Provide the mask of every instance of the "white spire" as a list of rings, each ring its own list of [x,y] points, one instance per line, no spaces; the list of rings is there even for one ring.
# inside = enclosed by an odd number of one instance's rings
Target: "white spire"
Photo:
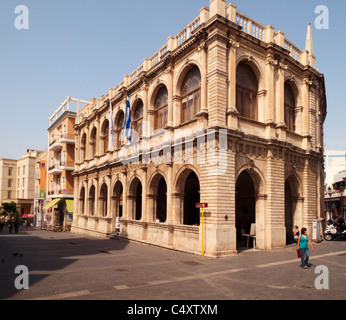
[[[309,53],[309,54],[313,56],[314,55],[313,50],[312,32],[311,24],[310,22],[307,29],[306,47],[306,49]]]

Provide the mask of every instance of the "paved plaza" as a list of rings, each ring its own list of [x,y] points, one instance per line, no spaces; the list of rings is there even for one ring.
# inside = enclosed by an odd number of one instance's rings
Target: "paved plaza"
[[[296,246],[289,246],[282,250],[266,251],[248,250],[231,257],[213,259],[123,240],[97,239],[89,237],[83,237],[69,233],[42,231],[22,228],[18,234],[10,234],[4,229],[0,236],[0,300],[127,300],[200,300],[254,300],[328,299],[346,300],[346,242],[339,241],[314,244],[315,251],[311,253],[311,267],[307,270],[300,269],[300,261],[296,255]],[[29,290],[16,290],[15,282],[20,273],[15,274],[15,268],[21,264],[29,269]],[[315,286],[316,278],[320,275],[315,273],[316,267],[321,265],[327,267],[329,273],[328,290],[318,290]]]

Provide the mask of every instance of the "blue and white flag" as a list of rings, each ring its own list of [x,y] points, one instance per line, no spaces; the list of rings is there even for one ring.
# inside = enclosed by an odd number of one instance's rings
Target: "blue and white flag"
[[[110,112],[109,129],[109,151],[114,151],[114,128],[113,119],[112,104],[110,99]]]
[[[133,130],[131,118],[131,113],[129,97],[129,93],[127,90],[127,99],[125,116],[124,127],[124,132],[125,136],[128,140],[130,143],[132,140],[132,136]]]

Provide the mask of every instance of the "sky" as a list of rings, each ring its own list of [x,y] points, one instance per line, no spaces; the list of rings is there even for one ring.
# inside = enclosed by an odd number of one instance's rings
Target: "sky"
[[[124,75],[129,74],[141,65],[144,58],[149,58],[166,43],[169,36],[174,36],[200,14],[198,9],[209,5],[209,0],[128,0],[124,1],[112,0],[0,0],[0,158],[8,158],[17,159],[29,149],[47,150],[49,118],[68,96],[86,100],[106,94],[109,88],[114,87],[123,80]],[[285,37],[301,49],[305,50],[306,32],[308,24],[312,24],[314,51],[316,58],[316,68],[325,75],[326,84],[328,116],[325,125],[325,149],[330,150],[346,150],[345,128],[346,108],[344,96],[346,87],[343,77],[346,72],[346,38],[344,24],[344,17],[346,13],[346,0],[293,0],[289,1],[273,0],[232,0],[240,12],[265,25],[273,25],[276,31],[281,30],[285,32]],[[325,5],[329,12],[329,29],[317,29],[315,21],[320,15],[314,11],[318,5]],[[25,5],[28,9],[29,24],[27,29],[17,29],[15,23],[22,12],[14,13],[18,5]]]

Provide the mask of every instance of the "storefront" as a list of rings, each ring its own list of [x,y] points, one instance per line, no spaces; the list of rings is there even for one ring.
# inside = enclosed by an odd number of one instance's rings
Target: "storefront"
[[[56,198],[49,203],[42,209],[47,210],[47,224],[51,226],[58,227],[62,227],[65,229],[69,229],[72,224],[73,210],[74,204],[74,200],[68,199]]]
[[[33,225],[34,221],[34,215],[32,214],[24,214],[22,217],[23,221],[26,225],[27,226],[33,226],[34,224]]]

